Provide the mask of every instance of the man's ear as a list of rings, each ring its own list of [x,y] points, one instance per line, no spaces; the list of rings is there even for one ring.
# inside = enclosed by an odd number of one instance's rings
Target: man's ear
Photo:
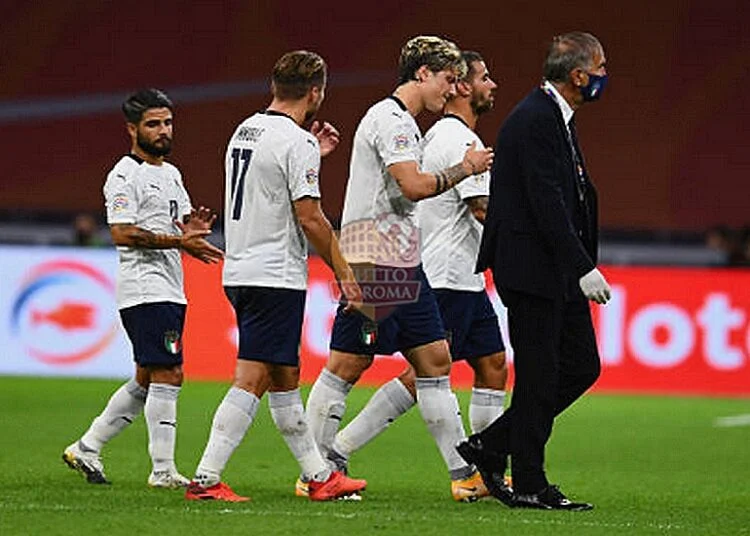
[[[126,122],[126,128],[129,135],[132,139],[136,139],[137,137],[137,125],[133,123],[129,122]]]
[[[471,96],[472,92],[471,86],[468,82],[464,81],[457,81],[456,84],[456,89],[457,95],[465,98]]]
[[[571,84],[575,87],[583,87],[585,84],[583,79],[583,75],[587,73],[585,70],[579,67],[575,68],[569,72],[569,77]]]
[[[415,71],[415,80],[420,83],[426,81],[429,77],[431,73],[430,69],[427,65],[423,65]]]

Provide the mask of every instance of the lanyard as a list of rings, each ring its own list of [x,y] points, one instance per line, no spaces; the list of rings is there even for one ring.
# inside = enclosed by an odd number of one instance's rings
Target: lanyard
[[[577,148],[575,128],[575,122],[572,117],[566,128],[566,135],[573,162],[574,170],[576,177],[576,185],[580,202],[584,203],[585,199],[586,188],[587,188],[584,170]],[[553,91],[542,83],[540,88],[559,105],[557,101],[557,97]]]

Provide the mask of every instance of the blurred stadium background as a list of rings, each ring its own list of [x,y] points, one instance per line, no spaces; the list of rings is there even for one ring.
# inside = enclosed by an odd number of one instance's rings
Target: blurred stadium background
[[[164,88],[176,102],[174,161],[181,170],[194,202],[222,209],[224,144],[238,121],[268,103],[268,74],[280,53],[304,47],[324,55],[330,70],[327,98],[319,117],[335,124],[342,133],[341,147],[324,162],[322,173],[323,208],[335,223],[341,213],[352,133],[368,105],[393,90],[399,47],[417,33],[441,34],[483,54],[499,87],[495,109],[480,121],[480,135],[490,145],[505,115],[538,81],[548,38],[574,28],[591,31],[603,41],[611,83],[602,102],[583,109],[577,121],[588,167],[600,192],[603,267],[616,293],[610,305],[595,312],[604,369],[598,391],[667,395],[685,394],[746,399],[750,396],[750,155],[747,124],[750,117],[750,36],[744,27],[750,18],[750,3],[737,1],[531,2],[380,1],[375,10],[348,2],[130,2],[126,4],[88,0],[66,2],[6,0],[0,22],[0,133],[4,154],[0,194],[0,375],[122,378],[130,374],[129,348],[118,322],[112,293],[117,261],[105,226],[101,188],[108,169],[129,148],[119,105],[128,92],[146,85]],[[188,261],[186,283],[191,304],[185,342],[188,379],[229,380],[235,351],[232,315],[220,289],[220,271]],[[311,283],[302,352],[304,381],[313,379],[325,360],[333,310],[329,273],[318,259],[311,259]],[[402,361],[384,357],[366,378],[372,385],[400,370]],[[106,395],[100,392],[90,399],[79,426],[94,415]],[[468,371],[459,365],[453,373],[457,386],[467,386]],[[220,224],[213,241],[222,243]],[[0,410],[9,420],[17,414]]]

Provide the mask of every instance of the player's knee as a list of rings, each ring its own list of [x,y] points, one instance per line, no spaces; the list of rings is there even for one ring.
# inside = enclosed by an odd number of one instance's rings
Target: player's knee
[[[181,365],[177,365],[172,367],[148,367],[150,383],[159,383],[177,386],[181,386],[184,378],[183,370]]]
[[[373,356],[351,354],[340,352],[332,352],[326,367],[334,375],[351,384],[355,384],[373,362]]]
[[[265,379],[246,377],[235,378],[232,385],[247,392],[255,395],[256,397],[261,398],[268,389],[271,382]]]
[[[279,366],[271,367],[270,373],[271,379],[271,390],[280,391],[290,391],[298,388],[300,371],[299,367]]]
[[[449,358],[448,359],[429,362],[419,364],[419,368],[418,375],[421,377],[436,377],[449,375],[451,366],[451,362]]]
[[[500,390],[504,389],[507,378],[507,369],[504,351],[494,354],[474,360],[469,360],[470,366],[474,369],[475,375],[475,385]]]
[[[415,370],[417,377],[433,377],[446,376],[450,373],[451,363],[451,358],[448,346],[446,340],[441,340],[405,351],[404,354]]]
[[[259,398],[261,398],[269,388],[271,383],[271,375],[269,371],[270,365],[264,362],[242,359],[238,359],[233,382],[233,386],[253,394]]]
[[[432,363],[427,366],[423,366],[422,368],[425,373],[423,376],[433,377],[446,376],[450,374],[451,363],[448,361],[443,363]]]

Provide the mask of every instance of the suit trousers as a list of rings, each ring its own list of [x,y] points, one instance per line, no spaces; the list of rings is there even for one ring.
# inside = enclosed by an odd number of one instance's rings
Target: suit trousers
[[[600,373],[600,363],[589,305],[582,293],[577,292],[575,297],[551,299],[500,287],[500,295],[508,310],[509,333],[514,355],[515,380],[511,404],[508,410],[479,435],[486,447],[503,455],[510,455],[514,490],[519,493],[536,493],[548,485],[544,469],[545,447],[551,433],[554,419],[593,385]]]

